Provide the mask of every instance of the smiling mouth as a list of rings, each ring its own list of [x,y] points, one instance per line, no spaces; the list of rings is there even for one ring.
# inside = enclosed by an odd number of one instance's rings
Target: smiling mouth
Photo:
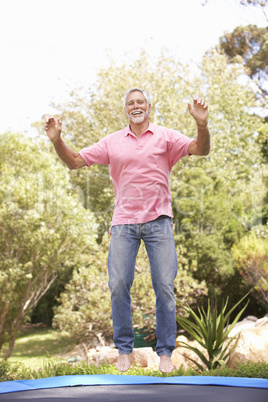
[[[135,111],[131,113],[131,114],[135,116],[138,115],[142,114],[144,112],[140,111]]]

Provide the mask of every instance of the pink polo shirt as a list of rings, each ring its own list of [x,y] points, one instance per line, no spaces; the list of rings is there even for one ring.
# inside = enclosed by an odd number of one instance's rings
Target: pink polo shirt
[[[113,214],[112,225],[144,223],[155,219],[161,215],[167,215],[173,218],[171,204],[171,196],[169,186],[169,178],[172,167],[178,160],[184,156],[189,155],[188,148],[193,139],[181,134],[177,131],[150,123],[148,128],[138,139],[131,131],[129,126],[112,134],[108,135],[92,146],[82,149],[79,153],[89,167],[95,163],[100,164],[109,165],[110,176],[113,182],[116,200]]]

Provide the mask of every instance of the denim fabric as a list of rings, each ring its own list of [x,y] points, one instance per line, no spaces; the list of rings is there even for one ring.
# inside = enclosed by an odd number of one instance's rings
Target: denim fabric
[[[164,355],[171,356],[173,350],[176,344],[176,320],[174,290],[174,280],[176,276],[178,266],[171,219],[166,216],[161,216],[155,220],[142,224],[127,224],[112,226],[111,239],[108,260],[109,284],[111,295],[111,300],[113,320],[114,342],[119,350],[119,354],[129,354],[133,351],[134,335],[132,323],[131,301],[130,290],[134,279],[135,263],[141,240],[143,240],[146,248],[150,263],[152,282],[156,297],[156,334],[157,340],[156,351],[159,356]]]

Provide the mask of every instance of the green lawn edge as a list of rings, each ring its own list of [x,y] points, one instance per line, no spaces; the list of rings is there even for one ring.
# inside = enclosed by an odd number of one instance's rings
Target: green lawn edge
[[[69,375],[98,375],[102,374],[151,376],[160,377],[187,376],[212,376],[229,377],[252,378],[257,378],[268,379],[268,364],[265,362],[260,362],[256,363],[248,361],[248,362],[238,364],[234,369],[226,367],[214,370],[199,372],[193,368],[185,368],[182,366],[171,373],[167,374],[162,373],[159,371],[146,369],[141,367],[132,367],[126,372],[122,373],[118,371],[114,365],[101,365],[99,366],[89,365],[82,361],[77,364],[72,364],[65,362],[57,362],[52,359],[47,359],[39,369],[31,368],[20,362],[7,362],[3,360],[0,360],[0,382],[19,380],[36,379]]]

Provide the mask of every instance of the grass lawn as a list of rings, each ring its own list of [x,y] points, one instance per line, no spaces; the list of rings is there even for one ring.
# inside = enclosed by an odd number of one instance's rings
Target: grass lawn
[[[66,333],[62,333],[56,330],[44,326],[28,325],[23,328],[21,335],[17,339],[12,354],[9,359],[10,362],[16,361],[20,361],[31,367],[41,367],[48,356],[59,359],[66,353],[72,350],[75,346],[74,342],[70,339]],[[0,358],[4,356],[4,352],[0,354]]]

